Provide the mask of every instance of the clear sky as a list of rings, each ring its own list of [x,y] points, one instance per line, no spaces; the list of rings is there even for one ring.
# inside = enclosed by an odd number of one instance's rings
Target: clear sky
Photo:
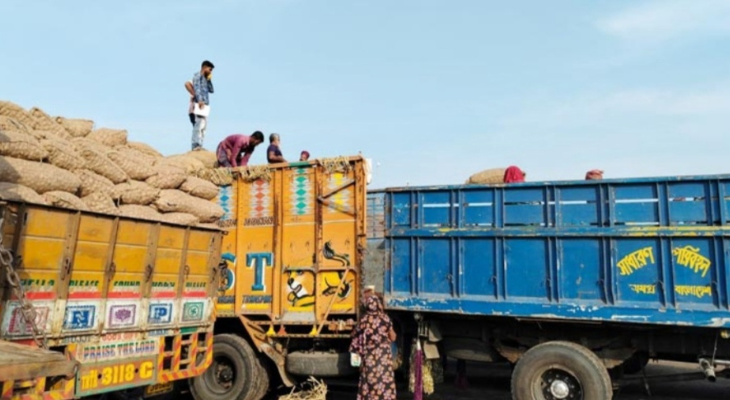
[[[191,127],[186,115],[188,98],[182,86],[207,58],[216,64],[206,147],[212,150],[228,133],[280,132],[284,156],[294,160],[303,148],[317,157],[363,153],[377,164],[374,187],[459,183],[478,170],[515,164],[528,171],[528,180],[581,179],[587,169],[604,168],[607,178],[730,172],[726,152],[730,146],[730,0],[597,1],[445,1],[243,0],[0,1],[0,97],[26,107],[39,106],[51,114],[95,119],[97,126],[127,128],[132,140],[148,142],[167,155],[189,150]],[[253,163],[265,163],[264,147],[253,155]]]

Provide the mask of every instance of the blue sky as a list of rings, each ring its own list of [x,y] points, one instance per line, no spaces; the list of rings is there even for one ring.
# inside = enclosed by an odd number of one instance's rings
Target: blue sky
[[[37,105],[54,115],[93,118],[99,126],[127,128],[132,140],[148,142],[168,155],[188,151],[191,127],[187,119],[187,98],[183,85],[207,58],[215,63],[212,109],[206,146],[211,149],[230,133],[275,132],[282,134],[284,156],[294,158],[305,148],[316,157],[363,153],[377,164],[374,187],[459,183],[478,170],[515,164],[528,171],[528,180],[581,179],[587,169],[603,168],[607,178],[730,172],[725,153],[730,146],[730,0],[603,1],[346,1],[338,0],[206,1],[30,1],[0,2],[0,75],[0,97],[28,108]],[[263,147],[251,158],[255,164],[265,162]]]

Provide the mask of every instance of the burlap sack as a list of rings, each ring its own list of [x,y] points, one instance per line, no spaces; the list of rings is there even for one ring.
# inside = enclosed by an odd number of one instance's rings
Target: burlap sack
[[[163,215],[161,214],[151,206],[131,205],[120,205],[119,208],[121,215],[132,218],[149,220],[156,221],[161,221]]]
[[[156,165],[162,165],[175,166],[183,169],[186,173],[190,175],[194,175],[196,171],[206,168],[203,163],[196,159],[185,155],[174,155],[157,160]]]
[[[201,162],[205,168],[215,168],[217,163],[217,158],[216,154],[210,151],[204,150],[200,150],[198,151],[191,151],[185,154],[185,156],[193,158]]]
[[[94,172],[107,178],[116,184],[128,181],[129,177],[125,171],[123,170],[107,157],[99,152],[90,148],[83,148],[80,153],[86,164],[86,168]]]
[[[0,116],[5,116],[13,119],[17,122],[27,127],[27,129],[32,129],[35,127],[36,121],[34,117],[24,109],[16,104],[10,102],[4,101],[0,101]]]
[[[148,166],[152,167],[157,159],[158,158],[133,148],[128,145],[124,145],[122,146],[115,146],[114,151],[118,152],[124,155],[126,155],[136,159],[143,160]]]
[[[17,131],[28,133],[29,130],[32,130],[32,128],[27,126],[12,118],[7,116],[0,115],[0,131],[8,130]]]
[[[94,122],[90,120],[80,119],[69,119],[59,116],[54,119],[60,125],[67,131],[70,136],[75,137],[85,137],[93,130]]]
[[[112,151],[112,148],[87,138],[71,138],[71,143],[80,151],[83,149],[91,149],[96,151],[100,153],[105,156],[110,151]]]
[[[145,162],[145,159],[136,158],[128,154],[124,154],[117,151],[111,151],[107,153],[107,157],[111,160],[127,174],[131,179],[138,180],[144,180],[155,174],[152,164]]]
[[[61,191],[51,191],[43,194],[43,196],[47,203],[53,206],[70,209],[86,211],[89,209],[84,202],[80,199],[74,195],[70,193]]]
[[[153,167],[156,174],[145,180],[147,183],[154,187],[161,189],[177,189],[186,180],[187,176],[182,168],[171,166],[160,165]]]
[[[506,168],[494,168],[492,169],[488,169],[472,175],[466,182],[466,184],[494,184],[503,183]]]
[[[29,129],[25,132],[30,135],[32,136],[39,141],[48,138],[53,138],[61,140],[64,140],[53,133],[48,131],[37,130],[33,129]]]
[[[48,161],[53,165],[71,171],[85,168],[85,162],[72,143],[59,138],[50,138],[50,137],[39,142],[48,153]]]
[[[218,195],[219,191],[218,187],[212,183],[203,179],[195,177],[187,177],[187,178],[180,187],[180,191],[181,190],[191,195],[207,200],[212,200]]]
[[[205,223],[210,222],[214,222],[222,217],[224,213],[223,209],[215,203],[191,196],[179,190],[162,190],[159,197],[154,204],[159,211],[164,212],[179,212],[192,214],[199,218],[201,222]]]
[[[113,200],[110,196],[104,193],[100,192],[96,192],[81,198],[81,199],[86,205],[90,211],[102,213],[115,215],[119,215],[120,213]]]
[[[43,197],[30,188],[22,185],[4,182],[0,182],[0,200],[13,201],[40,204],[48,204]]]
[[[114,191],[115,184],[108,179],[89,170],[83,169],[74,171],[74,174],[80,179],[81,183],[79,190],[79,195],[83,198],[91,195],[91,194],[99,192],[107,194],[111,197]]]
[[[121,130],[105,128],[99,128],[91,132],[86,136],[90,139],[110,147],[127,144],[127,130]]]
[[[0,131],[0,155],[34,161],[40,161],[48,157],[48,153],[34,137],[23,132],[6,130]]]
[[[119,184],[114,187],[112,198],[119,199],[121,204],[149,205],[155,202],[160,194],[160,189],[154,187],[144,182],[130,180],[129,182]]]
[[[164,222],[183,225],[189,225],[193,226],[199,224],[199,219],[194,215],[186,213],[181,213],[173,212],[171,213],[165,213],[161,214],[161,220]]]
[[[35,118],[35,122],[34,129],[39,130],[51,132],[57,136],[68,140],[71,136],[66,130],[51,117],[38,107],[34,107],[30,109],[30,114]]]
[[[163,155],[155,149],[149,145],[144,143],[136,142],[130,142],[126,143],[129,147],[149,155],[155,158],[163,158]]]
[[[4,157],[0,156],[0,178],[2,181],[20,184],[28,187],[41,194],[52,191],[65,191],[71,193],[76,193],[81,183],[78,177],[70,172],[49,164],[30,161],[8,157]]]

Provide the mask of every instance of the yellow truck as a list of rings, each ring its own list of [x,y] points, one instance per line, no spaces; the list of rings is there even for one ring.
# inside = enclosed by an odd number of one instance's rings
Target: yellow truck
[[[173,382],[201,375],[212,362],[214,301],[218,286],[222,233],[215,229],[191,227],[14,202],[0,202],[0,399],[5,400],[72,399],[137,388],[149,397],[170,391]]]
[[[292,385],[298,377],[314,376],[329,377],[355,373],[349,364],[349,337],[359,313],[360,271],[366,244],[366,187],[369,173],[366,160],[357,156],[241,169],[234,172],[233,184],[221,188],[217,201],[227,212],[219,224],[227,232],[223,239],[222,258],[227,265],[222,271],[218,292],[214,363],[208,371],[192,380],[191,391],[197,400],[260,400],[272,381],[281,379],[285,385]]]

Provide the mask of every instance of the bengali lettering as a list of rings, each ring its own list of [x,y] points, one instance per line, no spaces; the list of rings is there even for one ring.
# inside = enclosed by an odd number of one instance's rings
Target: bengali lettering
[[[630,284],[629,286],[633,292],[634,292],[638,294],[656,294],[656,285],[654,284]]]
[[[637,270],[638,270],[649,264],[655,264],[655,258],[653,252],[653,247],[649,246],[635,251],[622,258],[617,264],[620,271],[620,275],[625,276],[630,275]]]
[[[676,261],[678,265],[691,269],[696,273],[702,272],[702,277],[705,277],[711,266],[711,261],[699,253],[700,249],[688,245],[683,247],[673,249],[672,254],[676,257]]]
[[[675,287],[676,293],[683,296],[693,296],[701,299],[706,296],[712,296],[712,290],[710,286],[694,286],[680,285]]]

